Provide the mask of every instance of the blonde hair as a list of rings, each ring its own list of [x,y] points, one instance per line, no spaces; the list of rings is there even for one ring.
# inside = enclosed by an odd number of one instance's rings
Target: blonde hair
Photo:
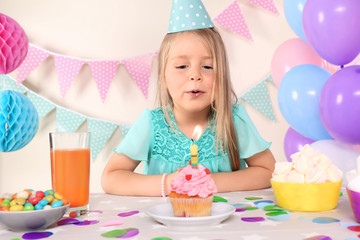
[[[170,50],[173,42],[179,35],[187,33],[193,34],[199,37],[210,52],[213,59],[213,67],[215,79],[211,97],[212,99],[210,108],[210,112],[214,117],[214,126],[216,126],[216,141],[217,151],[220,147],[221,151],[227,151],[231,162],[232,170],[238,170],[240,167],[240,157],[238,149],[238,144],[236,136],[232,110],[232,103],[237,103],[237,98],[232,86],[230,78],[228,62],[225,47],[221,37],[215,28],[208,28],[206,29],[201,29],[188,31],[184,32],[170,33],[166,35],[161,45],[158,57],[158,92],[157,96],[158,102],[163,111],[168,122],[172,126],[169,116],[169,107],[173,108],[173,101],[167,89],[165,81],[165,70]]]

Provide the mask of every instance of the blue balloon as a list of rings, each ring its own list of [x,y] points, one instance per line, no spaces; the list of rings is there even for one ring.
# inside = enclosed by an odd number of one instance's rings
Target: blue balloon
[[[319,100],[322,89],[331,75],[331,73],[324,69],[318,66],[310,64],[303,64],[305,65],[300,65],[293,68],[285,74],[280,84],[278,91],[278,103],[282,114],[291,127],[303,136],[315,140],[333,139],[326,130],[321,122],[319,110]]]
[[[26,145],[32,140],[36,133],[38,129],[39,125],[39,120],[37,111],[33,104],[26,96],[19,92],[8,90],[2,90],[0,93],[0,152],[9,152],[18,150],[22,148]]]
[[[303,18],[303,12],[304,6],[307,0],[284,0],[284,10],[286,19],[289,25],[295,33],[297,35],[303,40],[306,41],[305,33],[304,33],[302,20]]]

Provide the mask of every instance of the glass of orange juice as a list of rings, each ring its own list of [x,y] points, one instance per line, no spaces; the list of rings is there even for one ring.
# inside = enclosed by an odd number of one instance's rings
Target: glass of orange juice
[[[61,195],[70,202],[70,206],[68,213],[76,211],[80,215],[86,214],[89,209],[89,189],[90,167],[90,132],[54,132],[49,134],[50,142],[51,174],[53,190]]]

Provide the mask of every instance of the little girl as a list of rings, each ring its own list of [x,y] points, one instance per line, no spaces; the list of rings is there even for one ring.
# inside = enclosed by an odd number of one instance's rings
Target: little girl
[[[178,169],[186,166],[190,159],[190,147],[193,142],[198,146],[198,153],[199,163],[210,170],[219,192],[262,189],[270,186],[270,180],[275,164],[274,157],[269,149],[270,144],[261,138],[243,106],[237,103],[237,98],[232,88],[225,48],[221,37],[215,28],[212,27],[168,33],[163,40],[158,57],[158,98],[160,107],[154,110],[145,110],[116,149],[104,169],[102,177],[102,187],[106,193],[122,195],[162,196],[169,194],[170,182],[178,175]],[[193,133],[196,126],[200,126],[203,131],[201,137],[194,141]],[[144,164],[144,174],[135,173],[134,170],[142,160]]]

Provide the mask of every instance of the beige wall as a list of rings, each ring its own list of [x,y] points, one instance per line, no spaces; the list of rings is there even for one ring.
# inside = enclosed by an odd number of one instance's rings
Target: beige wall
[[[84,59],[119,60],[152,52],[158,50],[161,41],[167,30],[171,4],[171,0],[156,0],[152,1],[138,0],[75,0],[0,0],[0,11],[18,21],[27,34],[31,43],[53,52]],[[51,56],[22,83],[28,88],[58,105],[87,116],[119,123],[133,123],[145,108],[154,108],[156,88],[156,59],[153,64],[149,90],[149,98],[145,99],[141,92],[124,67],[120,67],[110,88],[106,101],[102,103],[88,65],[84,66],[74,81],[64,99],[61,98],[53,61]],[[265,77],[270,71],[271,58],[277,47],[287,39],[296,37],[287,24],[283,11],[283,0],[273,0],[281,15],[276,15],[248,3],[244,0],[238,2],[251,32],[254,42],[249,41],[220,27],[221,32],[228,50],[233,83],[239,96]],[[48,133],[55,130],[55,110],[40,120],[39,129],[34,139],[24,148],[15,152],[0,154],[0,192],[14,192],[27,188],[43,190],[51,188]],[[288,125],[282,117],[277,104],[277,90],[272,84],[268,84],[271,99],[276,119],[276,123],[270,120],[245,103],[246,109],[263,137],[267,140],[273,142],[271,149],[278,161],[286,161],[283,149],[283,141]],[[116,131],[105,147],[91,166],[91,192],[101,192],[100,178],[102,170],[113,149],[122,139],[120,131]],[[203,0],[210,16],[214,17],[233,1],[231,0]],[[87,130],[86,122],[80,129]],[[14,71],[11,75],[16,76]]]

